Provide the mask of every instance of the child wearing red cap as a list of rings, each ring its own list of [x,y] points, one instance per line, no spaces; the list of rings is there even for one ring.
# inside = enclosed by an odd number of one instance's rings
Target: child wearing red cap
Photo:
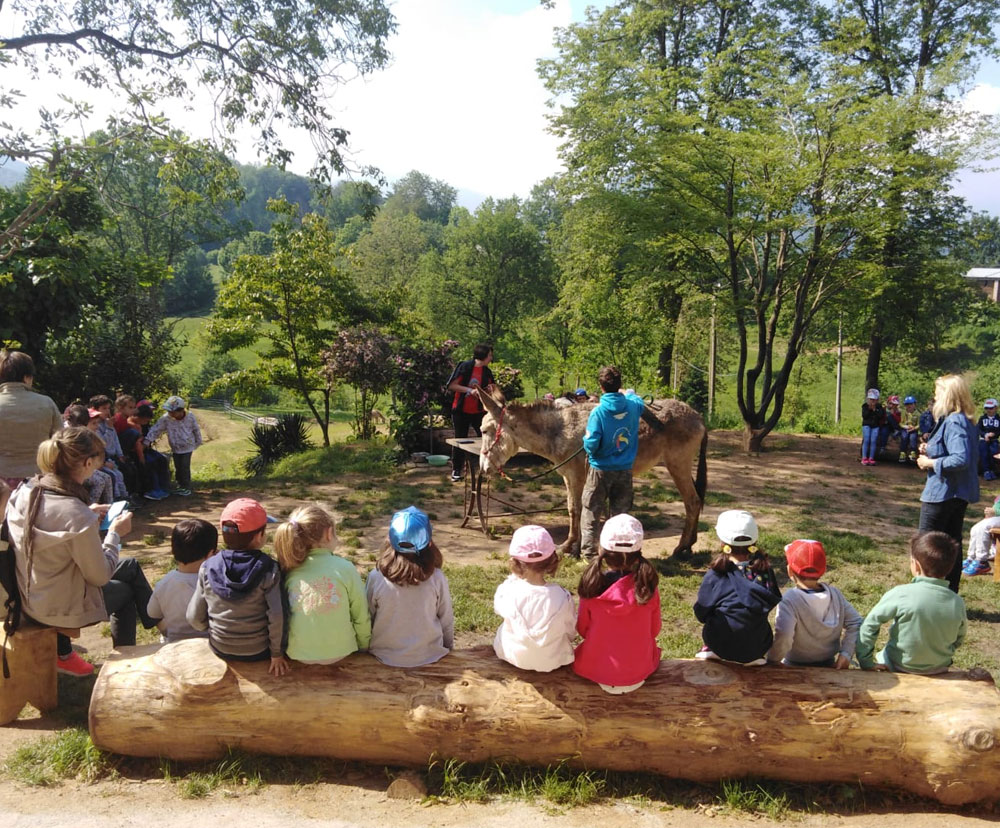
[[[559,561],[551,535],[542,526],[528,525],[519,528],[513,534],[509,549],[511,575],[497,588],[494,598],[494,611],[504,619],[495,637],[494,649],[498,657],[522,669],[548,672],[573,662],[576,614],[572,597],[568,591],[557,584],[546,582],[546,576],[555,574]]]
[[[819,541],[799,538],[785,547],[788,575],[796,587],[785,591],[776,612],[773,644],[767,656],[768,662],[779,662],[794,666],[817,666],[847,669],[854,654],[862,618],[837,588],[819,582],[826,570],[825,549]]]
[[[216,654],[228,661],[270,661],[269,672],[277,676],[285,675],[289,665],[283,654],[284,618],[281,577],[278,564],[260,549],[265,540],[267,524],[272,521],[260,503],[252,498],[241,498],[230,502],[224,509],[220,520],[224,549],[206,560],[199,570],[197,585],[186,612],[188,623],[196,630],[208,630],[210,645]]]

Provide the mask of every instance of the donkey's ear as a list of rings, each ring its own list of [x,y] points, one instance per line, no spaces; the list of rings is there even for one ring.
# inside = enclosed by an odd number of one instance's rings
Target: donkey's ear
[[[497,402],[497,400],[481,387],[477,386],[476,391],[480,400],[487,411],[496,419],[500,418],[502,411],[502,404]]]

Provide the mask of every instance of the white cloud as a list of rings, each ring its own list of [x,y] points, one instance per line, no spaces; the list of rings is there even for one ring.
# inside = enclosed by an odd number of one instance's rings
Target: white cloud
[[[979,83],[964,96],[963,103],[963,108],[967,111],[991,115],[1000,115],[1000,87],[985,83]]]

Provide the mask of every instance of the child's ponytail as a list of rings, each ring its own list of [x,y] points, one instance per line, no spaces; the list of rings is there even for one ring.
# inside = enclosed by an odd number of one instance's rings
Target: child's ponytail
[[[335,530],[334,520],[330,515],[318,506],[310,505],[297,508],[291,515],[288,521],[278,527],[275,534],[274,547],[281,569],[286,572],[301,565],[307,558],[311,550],[321,545],[328,530]]]
[[[578,593],[581,598],[594,598],[602,594],[605,588],[604,583],[604,575],[602,568],[606,552],[602,547],[597,557],[593,559],[581,577],[578,587]]]
[[[636,556],[636,560],[632,563],[631,570],[634,576],[636,600],[638,604],[645,604],[656,594],[658,586],[658,573],[654,566],[638,552],[632,553],[627,557]]]

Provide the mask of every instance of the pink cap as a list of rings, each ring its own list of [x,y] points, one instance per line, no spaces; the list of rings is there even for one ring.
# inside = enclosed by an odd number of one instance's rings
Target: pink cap
[[[224,508],[220,521],[223,525],[223,532],[227,531],[226,524],[235,524],[235,531],[244,534],[255,532],[265,527],[269,520],[268,516],[264,508],[257,500],[250,498],[242,498],[229,502]]]
[[[552,556],[555,551],[555,544],[549,532],[541,526],[533,525],[527,525],[519,528],[513,533],[509,549],[509,556],[519,561],[528,563],[539,562]]]
[[[100,411],[94,408],[88,408],[88,414],[90,419],[101,418],[103,416]]]

